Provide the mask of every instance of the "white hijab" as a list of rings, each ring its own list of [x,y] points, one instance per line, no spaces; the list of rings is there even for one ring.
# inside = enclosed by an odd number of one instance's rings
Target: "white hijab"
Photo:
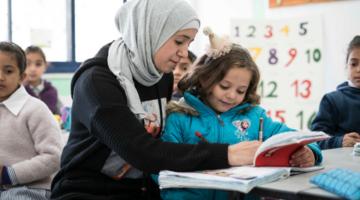
[[[145,117],[145,112],[141,104],[140,99],[134,84],[133,79],[145,86],[152,86],[161,79],[163,74],[158,71],[154,65],[153,56],[166,41],[174,34],[178,31],[190,28],[194,28],[198,29],[200,26],[200,22],[193,8],[185,0],[130,0],[121,7],[117,13],[115,19],[116,25],[122,37],[112,43],[110,47],[107,60],[110,69],[117,78],[120,84],[125,91],[127,97],[128,105],[131,110],[137,117],[141,119]]]

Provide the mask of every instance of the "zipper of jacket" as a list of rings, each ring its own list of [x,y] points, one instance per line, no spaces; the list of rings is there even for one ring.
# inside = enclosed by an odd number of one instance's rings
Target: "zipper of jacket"
[[[222,120],[220,115],[216,115],[219,123],[220,123],[221,126],[224,126],[224,121]]]
[[[224,122],[220,115],[216,115],[218,121],[220,125],[218,131],[217,138],[218,136],[217,141],[218,142],[222,143],[220,142],[223,141],[224,133],[223,134],[224,130],[223,132],[224,126]]]

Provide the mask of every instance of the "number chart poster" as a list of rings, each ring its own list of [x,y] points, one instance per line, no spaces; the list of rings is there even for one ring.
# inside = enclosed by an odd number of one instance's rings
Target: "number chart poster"
[[[260,69],[261,79],[258,89],[258,94],[261,95],[261,106],[267,110],[267,114],[274,120],[285,122],[289,127],[299,129],[308,130],[316,114],[317,109],[323,93],[323,58],[322,39],[323,37],[321,17],[310,18],[275,20],[241,20],[235,19],[231,20],[231,38],[237,43],[248,49]]]

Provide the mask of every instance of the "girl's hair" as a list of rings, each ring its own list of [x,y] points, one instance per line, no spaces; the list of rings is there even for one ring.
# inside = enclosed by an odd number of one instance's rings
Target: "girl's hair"
[[[258,68],[256,64],[251,57],[248,51],[240,46],[236,44],[232,44],[231,51],[228,53],[215,59],[206,55],[202,56],[195,66],[192,72],[187,74],[179,81],[178,86],[182,92],[187,91],[193,91],[203,99],[207,97],[209,91],[213,86],[221,81],[229,70],[234,67],[244,68],[250,70],[252,74],[251,80],[244,99],[243,103],[249,103],[253,105],[256,105],[260,103],[260,96],[256,92],[260,78],[260,74]]]
[[[196,59],[196,55],[192,52],[189,50],[188,51],[188,57],[192,64],[193,63],[194,63]]]
[[[348,46],[347,51],[346,59],[346,63],[348,63],[349,56],[351,52],[354,48],[360,48],[360,35],[356,35],[351,41]]]
[[[20,75],[24,73],[26,66],[26,57],[24,52],[22,48],[16,44],[11,42],[7,42],[3,41],[5,42],[0,42],[0,51],[5,52],[6,52],[13,55],[15,57],[20,73]]]
[[[26,55],[30,53],[36,53],[40,54],[43,59],[43,60],[46,64],[47,60],[46,62],[46,57],[43,51],[40,47],[32,45],[28,47],[27,47],[25,51]]]

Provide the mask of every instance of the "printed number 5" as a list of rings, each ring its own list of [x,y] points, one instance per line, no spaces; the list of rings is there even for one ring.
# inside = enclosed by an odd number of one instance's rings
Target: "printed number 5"
[[[304,22],[300,23],[299,27],[300,25],[300,29],[299,34],[302,35],[306,35],[307,33],[307,29],[308,28],[304,27],[308,25],[308,22]]]

